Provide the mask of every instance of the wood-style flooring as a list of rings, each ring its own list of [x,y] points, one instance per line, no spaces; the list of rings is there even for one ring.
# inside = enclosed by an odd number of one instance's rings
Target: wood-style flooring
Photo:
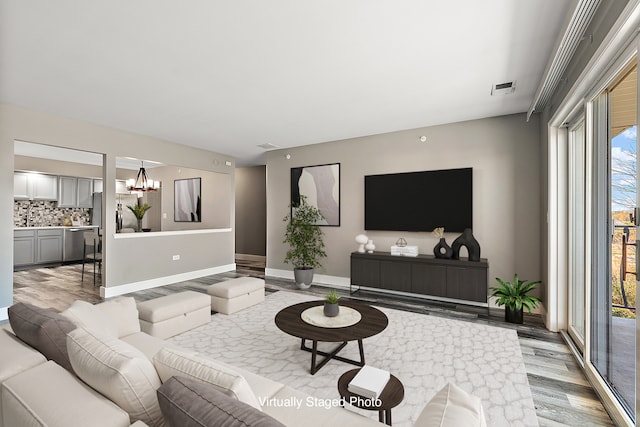
[[[404,310],[513,329],[517,331],[527,373],[540,426],[612,426],[613,424],[560,334],[547,331],[544,327],[541,318],[535,315],[526,315],[524,325],[505,324],[499,311],[491,312],[487,309],[449,304],[428,302],[422,299],[391,296],[387,294],[359,292],[352,296],[346,291],[341,291],[344,297],[362,300],[373,304]],[[80,279],[81,265],[69,265],[52,268],[42,268],[14,272],[14,302],[29,302],[40,306],[63,310],[78,298],[95,304],[103,300],[99,295],[99,282],[94,288],[92,273],[86,274],[83,283]],[[129,294],[139,301],[146,300],[184,290],[204,292],[209,285],[234,277],[245,275],[264,277],[264,265],[254,260],[237,260],[238,271],[214,275]],[[293,281],[266,277],[267,292],[276,292],[280,290],[303,292],[323,297],[327,288],[317,285],[306,291],[298,291]]]

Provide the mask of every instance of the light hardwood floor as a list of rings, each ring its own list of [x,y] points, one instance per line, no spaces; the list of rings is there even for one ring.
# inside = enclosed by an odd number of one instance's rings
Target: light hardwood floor
[[[427,302],[416,298],[392,297],[388,295],[362,292],[350,297],[347,291],[343,291],[343,296],[361,300],[374,304],[431,315],[441,316],[517,330],[519,340],[540,426],[613,426],[612,422],[560,335],[546,330],[539,316],[526,315],[524,326],[504,323],[501,316],[486,309]],[[80,265],[69,265],[53,268],[43,268],[14,272],[14,302],[29,302],[40,306],[63,310],[78,298],[95,304],[103,300],[99,295],[99,283],[94,287],[92,274],[85,275],[84,283],[80,279]],[[184,290],[204,292],[209,285],[242,275],[264,276],[264,269],[252,261],[251,265],[238,265],[238,271],[214,275],[129,294],[139,301],[146,300]],[[266,277],[267,292],[286,290],[300,292],[292,281]],[[327,289],[315,284],[311,289],[303,292],[323,297]]]

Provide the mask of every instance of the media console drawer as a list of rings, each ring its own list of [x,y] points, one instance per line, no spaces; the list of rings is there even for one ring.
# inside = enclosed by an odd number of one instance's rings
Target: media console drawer
[[[387,252],[362,253],[354,252],[351,256],[351,285],[399,291],[431,296],[486,304],[488,300],[488,263],[486,259],[482,259],[478,262],[473,262],[462,259],[458,260],[439,259],[429,255],[420,255],[416,257],[395,256]]]

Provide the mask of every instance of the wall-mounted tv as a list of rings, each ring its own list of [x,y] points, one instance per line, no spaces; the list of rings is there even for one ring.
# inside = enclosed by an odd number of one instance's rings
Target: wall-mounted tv
[[[445,232],[460,232],[467,228],[472,228],[472,168],[413,172],[365,176],[365,230],[413,231],[431,231],[438,227],[445,227]]]

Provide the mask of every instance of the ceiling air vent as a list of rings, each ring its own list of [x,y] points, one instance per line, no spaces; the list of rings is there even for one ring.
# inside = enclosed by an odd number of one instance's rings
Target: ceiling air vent
[[[491,94],[495,96],[496,95],[504,95],[513,93],[515,90],[515,81],[510,81],[512,82],[507,82],[499,84],[495,84],[492,88]]]
[[[274,149],[281,148],[280,146],[270,143],[264,143],[257,146],[265,150],[269,150]]]

